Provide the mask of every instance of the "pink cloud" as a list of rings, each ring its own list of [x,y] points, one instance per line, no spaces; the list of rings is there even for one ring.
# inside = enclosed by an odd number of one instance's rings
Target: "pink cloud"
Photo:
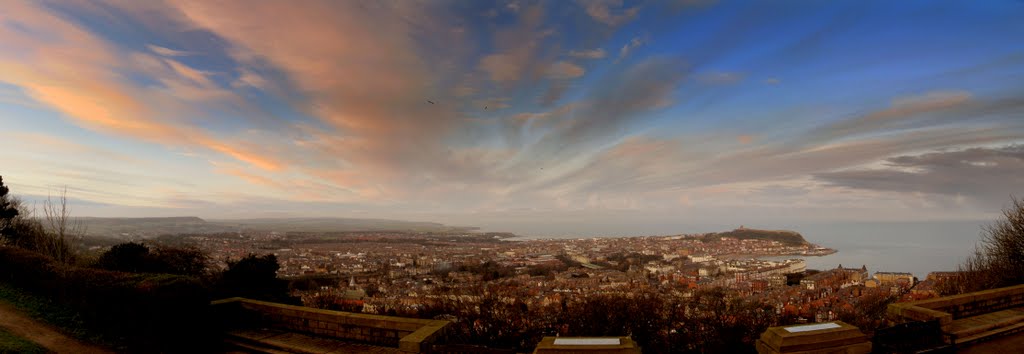
[[[16,2],[7,5],[0,18],[0,68],[5,74],[0,80],[21,87],[27,96],[63,114],[74,123],[93,130],[168,145],[189,147],[197,146],[213,150],[265,168],[277,168],[281,166],[265,157],[258,157],[194,127],[179,124],[159,107],[178,113],[190,112],[187,103],[175,97],[205,97],[211,92],[223,92],[201,72],[170,59],[160,60],[146,54],[127,52],[95,36],[77,25],[26,2]],[[153,77],[165,84],[165,88],[140,87],[126,80],[118,68]],[[174,92],[169,97],[163,93],[164,88]]]

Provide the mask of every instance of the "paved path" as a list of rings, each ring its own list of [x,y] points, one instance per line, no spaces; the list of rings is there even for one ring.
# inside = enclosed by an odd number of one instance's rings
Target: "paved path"
[[[1024,352],[1024,333],[1016,333],[976,343],[966,347],[959,348],[956,353],[975,354],[1002,353],[1019,353]]]
[[[114,353],[107,349],[93,345],[84,343],[60,333],[57,329],[49,325],[33,319],[9,304],[0,301],[0,326],[14,334],[31,341],[51,351],[58,353],[76,353],[87,354]]]
[[[259,345],[259,351],[273,353],[307,353],[330,354],[397,354],[404,353],[397,348],[377,346],[321,337],[317,337],[280,330],[264,329],[251,329],[247,330],[236,330],[228,332],[228,337]],[[235,342],[237,346],[247,347],[246,343]]]

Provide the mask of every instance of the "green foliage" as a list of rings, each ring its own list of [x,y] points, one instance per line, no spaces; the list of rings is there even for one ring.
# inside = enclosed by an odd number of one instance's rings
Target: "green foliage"
[[[661,260],[663,257],[656,255],[646,255],[635,252],[629,253],[616,253],[607,257],[606,262],[594,263],[611,269],[615,269],[624,272],[628,271],[632,267],[642,267],[647,263],[653,261]],[[611,262],[615,262],[614,266]]]
[[[140,243],[126,242],[114,246],[100,256],[96,264],[100,268],[110,270],[138,273],[161,273],[196,276],[203,275],[207,268],[208,258],[203,251],[193,247],[180,247],[160,246],[151,252],[149,247]]]
[[[490,260],[479,264],[463,264],[456,269],[461,272],[469,272],[475,274],[481,275],[484,282],[509,277],[515,274],[514,268],[501,265],[496,262]]]
[[[0,243],[35,251],[43,253],[65,264],[73,264],[77,259],[77,253],[72,241],[80,235],[78,227],[69,221],[70,211],[67,205],[66,195],[62,194],[56,201],[49,199],[43,204],[44,218],[40,219],[32,217],[32,210],[28,209],[20,200],[9,195],[9,188],[4,186],[0,176]]]
[[[336,286],[343,280],[336,276],[314,275],[307,275],[294,278],[289,281],[288,290],[299,290],[304,291],[317,290],[324,286]]]
[[[80,314],[68,306],[58,303],[47,297],[40,297],[0,281],[0,300],[17,308],[32,317],[59,328],[62,332],[76,338],[92,342],[102,342],[103,338],[97,334],[89,331],[85,325]]]
[[[18,286],[37,296],[49,299],[78,313],[87,327],[138,350],[147,351],[170,351],[185,350],[190,346],[212,340],[211,321],[207,318],[210,296],[205,286],[194,278],[167,274],[136,274],[67,266],[38,253],[11,247],[0,247],[0,281]],[[189,338],[191,342],[181,341],[181,338]]]
[[[253,254],[249,255],[237,261],[229,261],[227,270],[223,274],[220,289],[222,297],[242,297],[270,301],[290,303],[295,303],[297,299],[292,299],[288,294],[288,281],[276,278],[276,272],[280,268],[275,255],[258,256]]]
[[[576,336],[612,336],[629,335],[639,343],[643,343],[645,348],[664,347],[664,338],[659,338],[659,332],[668,327],[668,318],[667,314],[668,304],[663,295],[652,292],[638,291],[630,294],[621,295],[604,294],[586,297],[579,302],[567,307],[566,311],[561,314],[561,321],[567,329],[565,335]]]
[[[48,353],[49,351],[35,343],[0,328],[0,353],[42,354],[43,353]]]
[[[8,195],[9,189],[3,182],[2,176],[0,176],[0,237],[5,237],[10,231],[9,229],[14,218],[19,215],[18,202]]]
[[[785,231],[763,230],[742,228],[730,231],[709,234],[703,238],[706,241],[716,240],[721,237],[729,237],[743,240],[747,239],[760,240],[777,241],[783,244],[791,246],[799,246],[807,244],[806,240],[799,233],[791,231]]]
[[[109,250],[101,255],[97,262],[97,266],[103,269],[136,273],[143,272],[148,272],[151,267],[149,248],[143,244],[130,242],[115,245]]]
[[[754,300],[735,297],[721,289],[695,291],[690,299],[641,287],[625,292],[601,293],[567,297],[549,304],[529,306],[520,299],[531,296],[520,287],[510,283],[500,286],[481,287],[457,294],[440,292],[435,294],[435,302],[415,307],[406,307],[396,304],[386,306],[384,314],[452,320],[450,342],[486,346],[493,348],[510,348],[520,352],[530,351],[543,336],[630,336],[648,353],[753,353],[755,340],[770,326],[788,324],[788,320],[777,315],[773,306]]]

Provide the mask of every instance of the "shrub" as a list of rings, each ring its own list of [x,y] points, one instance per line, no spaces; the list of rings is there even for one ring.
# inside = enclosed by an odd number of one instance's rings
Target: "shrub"
[[[148,247],[142,244],[133,242],[128,242],[115,245],[109,250],[102,254],[99,258],[96,265],[100,268],[110,270],[136,273],[149,271],[151,267],[151,261]]]
[[[51,298],[78,311],[88,327],[111,338],[119,338],[132,348],[144,351],[178,351],[193,350],[196,345],[208,344],[216,332],[208,325],[213,322],[206,318],[210,299],[208,290],[195,278],[164,274],[136,274],[105,270],[65,266],[41,254],[11,247],[0,247],[0,279],[19,286],[37,295]]]
[[[227,270],[223,273],[219,288],[221,297],[241,297],[278,302],[300,304],[300,300],[292,298],[288,295],[288,281],[276,278],[276,272],[280,268],[275,255],[258,256],[254,254],[249,255],[237,261],[229,261]]]
[[[129,242],[116,245],[100,256],[96,264],[100,268],[110,270],[138,273],[162,273],[195,276],[204,275],[209,260],[205,253],[195,247],[180,247],[159,246],[152,252],[148,246],[139,243]]]

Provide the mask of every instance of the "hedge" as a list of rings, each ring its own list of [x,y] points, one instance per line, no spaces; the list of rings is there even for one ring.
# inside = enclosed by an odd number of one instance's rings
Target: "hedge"
[[[199,280],[190,277],[162,274],[137,274],[61,265],[45,255],[18,248],[0,246],[0,280],[17,286],[37,295],[51,298],[78,311],[89,329],[123,342],[133,351],[188,352],[216,350],[210,345],[216,338],[216,332],[209,317],[209,291]]]

